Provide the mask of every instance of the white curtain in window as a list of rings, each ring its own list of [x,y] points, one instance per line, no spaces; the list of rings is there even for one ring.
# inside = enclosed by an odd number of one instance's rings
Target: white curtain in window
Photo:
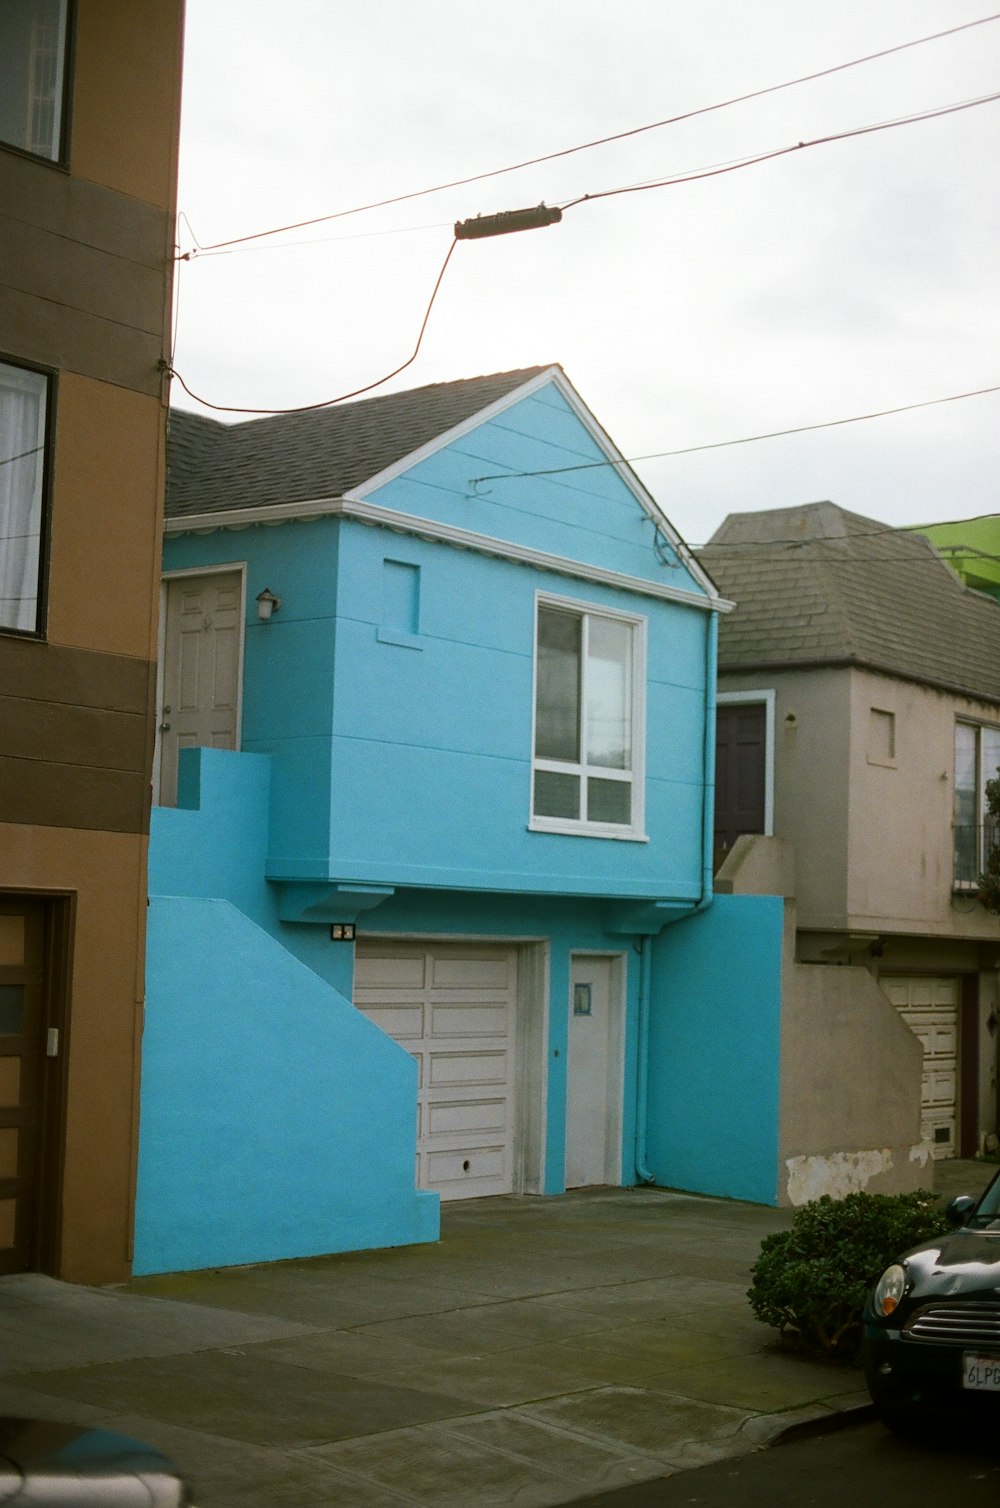
[[[34,631],[37,625],[41,527],[46,378],[40,374],[14,369],[0,364],[0,628]]]

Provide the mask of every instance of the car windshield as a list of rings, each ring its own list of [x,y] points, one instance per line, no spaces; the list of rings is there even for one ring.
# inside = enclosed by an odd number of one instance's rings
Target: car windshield
[[[1000,1219],[1000,1174],[997,1174],[982,1196],[975,1210],[971,1216],[969,1223],[984,1224]]]

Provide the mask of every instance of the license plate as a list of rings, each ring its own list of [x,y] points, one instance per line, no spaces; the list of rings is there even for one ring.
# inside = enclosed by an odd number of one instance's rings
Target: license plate
[[[1000,1392],[1000,1356],[994,1356],[965,1352],[963,1356],[963,1388],[970,1389]]]

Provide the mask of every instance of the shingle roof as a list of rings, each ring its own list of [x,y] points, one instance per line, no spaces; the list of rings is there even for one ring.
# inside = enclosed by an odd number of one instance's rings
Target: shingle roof
[[[230,425],[177,409],[171,410],[168,445],[167,518],[339,497],[508,394],[549,368],[537,367],[438,384],[312,411],[276,415]]]
[[[824,501],[799,507],[730,515],[699,554],[723,594],[737,603],[736,611],[720,621],[719,671],[785,666],[852,663],[992,701],[1000,701],[1000,603],[966,587],[920,535],[893,529]]]

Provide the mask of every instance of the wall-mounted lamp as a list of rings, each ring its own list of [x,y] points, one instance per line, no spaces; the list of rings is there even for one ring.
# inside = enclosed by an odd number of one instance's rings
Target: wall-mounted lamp
[[[278,611],[281,606],[281,599],[274,594],[266,587],[256,596],[258,618],[263,622],[268,622],[274,612]]]
[[[356,925],[353,923],[332,923],[330,926],[330,935],[331,941],[354,941],[356,936]]]

